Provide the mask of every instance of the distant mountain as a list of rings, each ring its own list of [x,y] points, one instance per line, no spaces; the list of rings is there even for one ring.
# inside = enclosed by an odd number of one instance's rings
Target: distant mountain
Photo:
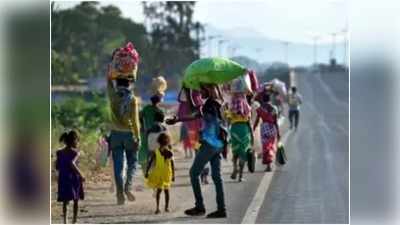
[[[224,30],[218,28],[212,25],[207,25],[205,28],[206,35],[220,35],[222,39],[228,40],[227,44],[222,45],[221,52],[223,56],[233,57],[238,55],[252,58],[261,63],[267,62],[268,63],[276,61],[284,62],[285,60],[286,48],[282,41],[270,38],[252,29],[240,27]],[[314,62],[313,49],[313,45],[301,43],[289,43],[288,48],[288,61],[291,66],[299,66],[310,65]],[[319,63],[328,63],[331,49],[331,45],[323,44],[325,45],[318,45],[317,52],[317,59]],[[336,58],[339,63],[343,63],[344,53],[343,55],[344,49],[343,43],[336,43]],[[214,39],[211,46],[214,50],[211,55],[217,55],[217,43]],[[207,41],[204,49],[208,51],[208,43]],[[233,47],[235,47],[236,51],[232,51]]]

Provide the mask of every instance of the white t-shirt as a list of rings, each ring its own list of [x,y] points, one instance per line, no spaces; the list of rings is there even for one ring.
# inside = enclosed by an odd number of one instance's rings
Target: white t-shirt
[[[300,108],[301,103],[302,105],[302,96],[300,94],[296,93],[295,94],[291,93],[288,96],[288,101],[289,109],[295,110],[299,110]]]

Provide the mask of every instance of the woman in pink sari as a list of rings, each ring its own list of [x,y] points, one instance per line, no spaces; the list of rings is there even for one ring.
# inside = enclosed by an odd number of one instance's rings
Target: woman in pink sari
[[[260,129],[261,138],[262,146],[262,162],[267,165],[265,171],[269,172],[272,171],[272,163],[275,157],[276,152],[278,143],[280,139],[280,135],[278,123],[277,121],[278,115],[277,109],[270,102],[270,97],[268,93],[263,93],[260,100],[261,106],[256,110],[257,116],[253,129],[254,130],[256,129],[261,118],[262,121]]]
[[[199,131],[201,127],[201,120],[199,119],[185,122],[182,123],[181,140],[183,143],[185,154],[185,158],[193,158],[193,152],[197,147],[199,140]],[[195,112],[197,108],[199,108],[203,103],[200,92],[183,88],[178,96],[179,105],[178,112],[178,117],[183,117]]]

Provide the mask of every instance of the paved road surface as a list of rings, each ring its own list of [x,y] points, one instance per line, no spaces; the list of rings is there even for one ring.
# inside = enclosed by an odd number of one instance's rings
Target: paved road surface
[[[304,98],[304,104],[301,110],[301,124],[298,131],[290,135],[286,144],[290,160],[290,164],[282,171],[277,171],[274,176],[271,185],[257,219],[256,223],[348,223],[348,202],[349,198],[348,179],[348,105],[348,100],[346,92],[348,88],[347,78],[341,74],[326,74],[323,80],[320,75],[298,74],[297,79],[298,86]]]
[[[301,121],[299,129],[296,133],[290,132],[285,135],[287,153],[290,161],[286,167],[276,169],[274,173],[263,173],[264,167],[259,161],[254,174],[245,173],[246,182],[240,183],[230,180],[229,176],[232,169],[231,162],[223,161],[223,175],[228,218],[211,220],[203,217],[188,217],[183,214],[184,210],[193,206],[193,198],[188,173],[191,164],[191,160],[177,159],[177,180],[171,191],[171,212],[154,215],[155,202],[151,190],[141,188],[143,181],[139,170],[136,177],[137,201],[123,206],[116,206],[114,194],[108,192],[108,184],[103,182],[88,187],[86,191],[86,200],[82,202],[82,210],[79,220],[80,223],[240,223],[244,220],[253,223],[348,223],[348,103],[347,94],[348,86],[347,77],[342,75],[321,76],[298,74],[296,78],[299,89],[304,98],[304,104],[301,111]],[[208,213],[216,208],[214,188],[212,183],[202,187]],[[61,223],[60,211],[52,210],[52,223]]]

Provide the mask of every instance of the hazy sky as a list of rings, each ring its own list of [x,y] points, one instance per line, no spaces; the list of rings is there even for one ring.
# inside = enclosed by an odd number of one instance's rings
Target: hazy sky
[[[342,0],[270,0],[256,1],[252,0],[230,1],[225,0],[213,1],[203,0],[197,2],[194,16],[196,20],[224,30],[233,30],[236,28],[246,28],[267,37],[293,42],[303,42],[312,43],[312,35],[321,35],[320,42],[329,42],[331,39],[330,34],[334,32],[339,32],[346,28],[348,9],[346,1]],[[102,5],[112,4],[118,6],[121,10],[124,16],[132,18],[134,21],[143,22],[142,6],[140,1],[102,1]],[[57,3],[60,8],[70,7],[78,3],[74,2],[61,1]],[[339,35],[336,40],[340,41],[344,37]]]

